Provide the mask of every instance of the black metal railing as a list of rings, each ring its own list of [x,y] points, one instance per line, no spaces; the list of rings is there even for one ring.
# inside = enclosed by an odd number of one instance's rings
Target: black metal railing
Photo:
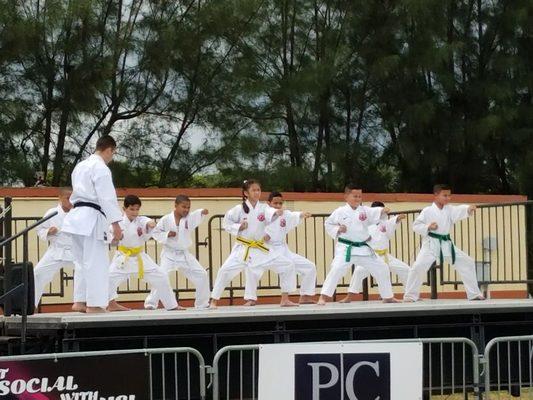
[[[63,299],[70,302],[70,299],[65,299],[66,295],[66,288],[73,283],[73,271],[69,268],[62,268],[58,276],[51,282],[43,293],[43,297]],[[28,231],[28,251],[31,260],[35,266],[47,250],[47,246],[38,236],[35,230]],[[26,229],[30,226],[41,220],[41,217],[32,216],[26,217],[13,217],[6,214],[6,224],[2,224],[0,226],[10,232],[19,232]],[[134,279],[130,279],[122,285],[118,292],[120,294],[147,294],[150,290],[148,284],[140,280]],[[21,262],[23,257],[23,237],[17,236],[12,242],[12,248],[8,249],[10,253],[10,258],[14,263]],[[160,255],[161,245],[154,240],[150,240],[145,245],[145,251],[154,259],[157,264],[160,260]],[[174,280],[179,283],[176,287],[176,294],[193,293],[195,290],[188,280],[180,281],[178,276],[178,272],[174,272],[173,275]],[[201,248],[207,246],[207,238],[201,241],[200,230],[196,228],[194,239],[195,244],[192,253],[199,259]],[[153,215],[149,216],[157,222],[161,215]],[[109,246],[110,252],[114,251],[113,247]]]
[[[28,302],[29,285],[28,278],[28,266],[29,260],[28,241],[28,233],[46,221],[54,217],[57,213],[51,213],[45,217],[31,224],[21,231],[11,236],[11,224],[12,212],[11,207],[12,199],[6,196],[5,201],[5,210],[7,211],[4,217],[6,227],[4,228],[5,236],[0,243],[0,248],[4,249],[4,257],[3,261],[4,271],[4,292],[0,299],[0,303],[4,304],[4,300],[8,299],[20,291],[22,291],[21,318],[21,339],[20,346],[21,354],[25,354],[27,328]],[[22,282],[11,288],[7,286],[8,282],[5,278],[9,273],[10,269],[13,264],[12,257],[12,245],[18,238],[22,238]]]
[[[472,257],[476,262],[480,283],[484,285],[527,284],[528,294],[533,292],[533,203],[525,202],[490,204],[481,205],[472,217],[456,224],[451,233],[456,245]],[[334,254],[334,241],[325,233],[324,222],[329,214],[315,214],[289,233],[287,241],[291,249],[317,264],[317,287],[321,287]],[[222,227],[223,215],[215,215],[195,230],[193,254],[208,268],[211,286],[218,270],[231,251],[234,240]],[[406,214],[406,218],[397,228],[395,235],[390,242],[390,253],[408,264],[413,265],[422,240],[412,229],[412,225],[421,210],[394,212]],[[430,288],[432,297],[436,298],[439,290],[457,290],[461,282],[454,268],[446,263],[442,266],[437,265],[429,271],[425,285]],[[72,273],[63,270],[61,275],[50,284],[43,296],[65,298],[65,288],[72,281]],[[5,226],[6,236],[27,228],[38,221],[39,217],[14,217],[11,224]],[[47,247],[40,242],[34,230],[27,232],[29,251],[35,264]],[[143,294],[149,291],[148,284],[132,278],[119,289],[119,294]],[[260,282],[259,294],[265,295],[279,288],[279,280],[276,274],[268,272]],[[173,276],[176,294],[194,293],[194,287],[176,271]],[[234,280],[228,291],[230,300],[241,296],[244,289],[244,280],[242,275]],[[18,263],[23,257],[23,236],[13,241],[13,260]],[[146,245],[146,250],[157,263],[160,259],[160,245],[151,239]],[[347,288],[350,279],[344,278],[338,287]],[[397,279],[393,276],[393,285],[401,285]],[[376,286],[371,279],[368,286]],[[152,215],[153,219],[158,220],[160,216]]]
[[[533,246],[533,201],[522,202],[479,205],[473,216],[454,225],[451,235],[456,245],[475,260],[478,278],[481,285],[527,284],[528,293],[532,294],[533,280],[532,250]],[[304,221],[288,235],[287,242],[293,250],[314,262],[317,266],[317,287],[321,287],[334,254],[334,240],[326,234],[324,223],[329,214],[316,214]],[[406,218],[398,227],[390,243],[390,253],[410,265],[414,263],[421,244],[421,237],[412,230],[412,225],[421,210],[391,212],[391,215],[406,214]],[[234,242],[233,238],[222,229],[223,215],[213,215],[208,224],[210,277],[212,281],[217,270],[229,254]],[[455,269],[445,261],[445,265],[435,265],[428,273],[428,277],[425,283],[431,290],[431,297],[436,299],[439,286],[451,286],[456,291],[461,282]],[[264,291],[279,289],[279,278],[273,273],[267,273],[260,283],[259,290]],[[244,290],[244,281],[241,273],[228,289],[231,301],[237,292]],[[346,277],[339,284],[339,288],[346,288],[350,282]],[[393,276],[393,285],[399,285],[397,278]],[[376,286],[371,279],[370,286]],[[366,289],[365,298],[369,297]]]

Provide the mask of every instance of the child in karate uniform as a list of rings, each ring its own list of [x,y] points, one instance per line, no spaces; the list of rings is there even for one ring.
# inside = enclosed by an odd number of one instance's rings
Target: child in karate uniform
[[[277,210],[259,201],[261,194],[261,188],[259,182],[255,180],[245,180],[242,188],[243,202],[230,210],[224,215],[223,227],[227,232],[236,237],[236,242],[228,258],[220,268],[214,285],[211,297],[211,307],[216,308],[217,303],[226,287],[239,273],[245,270],[246,284],[245,299],[248,305],[254,305],[257,299],[255,289],[261,276],[266,269],[271,269],[279,274],[282,294],[280,306],[284,307],[298,305],[290,301],[289,293],[296,290],[296,275],[292,261],[279,254],[270,253],[270,249],[265,243],[265,228],[275,214],[279,216],[283,214],[283,210]]]
[[[420,289],[427,271],[436,260],[442,265],[446,257],[459,273],[464,285],[469,300],[485,300],[478,286],[474,260],[454,245],[450,237],[450,231],[455,223],[468,217],[476,211],[476,205],[464,205],[454,206],[449,204],[451,200],[451,188],[446,185],[434,185],[434,203],[430,206],[423,209],[413,224],[413,230],[423,237],[421,249],[412,268],[409,272],[404,295],[404,302],[414,302],[419,300]]]
[[[335,248],[335,255],[329,271],[324,282],[318,304],[323,305],[332,297],[339,281],[346,273],[353,264],[362,266],[373,276],[377,283],[379,292],[383,301],[387,303],[394,303],[399,302],[393,296],[389,268],[381,258],[377,257],[368,244],[370,237],[368,228],[378,223],[382,216],[387,215],[389,209],[380,207],[373,208],[362,205],[362,190],[354,185],[350,184],[345,187],[345,196],[346,204],[336,209],[325,221],[325,227],[328,234],[337,241]]]
[[[164,307],[168,310],[182,309],[178,305],[167,274],[151,258],[145,251],[145,244],[151,237],[150,233],[155,226],[155,222],[147,217],[138,215],[142,204],[138,196],[134,195],[127,195],[124,199],[124,212],[123,219],[119,223],[123,235],[119,242],[115,243],[118,247],[110,266],[110,280],[109,285],[110,301],[108,307],[108,311],[125,311],[130,310],[116,302],[117,294],[117,288],[131,276],[135,275],[149,283],[160,295]]]
[[[406,263],[392,256],[389,252],[389,243],[393,236],[399,223],[407,216],[404,214],[400,214],[389,218],[383,216],[377,224],[369,226],[368,230],[371,238],[368,244],[374,251],[388,266],[391,272],[395,273],[398,277],[401,283],[405,285],[410,268]],[[361,292],[363,280],[371,276],[366,269],[360,266],[357,266],[351,279],[347,296],[340,302],[347,303],[353,300],[354,295]],[[372,203],[371,207],[380,207],[384,208],[385,206],[382,202],[376,201]]]
[[[155,240],[164,245],[161,254],[161,267],[166,273],[177,270],[193,283],[196,289],[195,294],[195,308],[204,309],[209,306],[209,280],[207,272],[193,255],[188,250],[192,243],[191,235],[200,224],[208,213],[208,209],[200,209],[190,212],[191,204],[189,197],[179,194],[174,201],[174,210],[160,219],[152,234]],[[146,299],[144,305],[146,309],[158,309],[159,300],[163,298],[158,288],[154,288]]]
[[[72,245],[71,236],[62,232],[62,227],[65,216],[72,208],[70,201],[70,197],[73,189],[65,187],[60,189],[59,198],[59,204],[55,207],[50,209],[45,213],[44,218],[57,211],[55,216],[46,221],[37,228],[37,235],[44,241],[49,242],[49,247],[34,269],[35,299],[35,307],[37,307],[40,301],[46,285],[51,282],[54,276],[62,267],[72,267],[75,271],[75,266],[73,256],[71,251]],[[74,292],[74,302],[78,302],[83,299],[75,297],[80,293],[75,287]],[[79,283],[78,278],[74,282]],[[80,272],[73,271],[75,274]]]
[[[266,226],[265,230],[266,236],[266,243],[272,254],[278,254],[283,256],[290,260],[294,263],[296,274],[300,275],[301,279],[299,304],[308,304],[315,303],[314,299],[316,284],[316,266],[309,260],[291,251],[286,241],[286,236],[290,231],[298,226],[303,219],[309,218],[311,214],[307,212],[294,212],[283,209],[283,205],[284,201],[281,193],[277,192],[271,192],[268,199],[268,205],[277,210],[283,210],[283,215],[274,215],[272,222]]]

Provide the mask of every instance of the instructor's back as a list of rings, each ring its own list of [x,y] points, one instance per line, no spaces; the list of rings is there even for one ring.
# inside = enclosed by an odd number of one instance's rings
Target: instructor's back
[[[72,249],[73,257],[80,267],[79,282],[74,285],[80,292],[75,298],[84,300],[73,304],[73,311],[92,313],[105,312],[109,299],[108,291],[109,285],[108,275],[109,257],[107,245],[108,241],[107,234],[109,223],[113,229],[113,241],[119,241],[122,234],[118,222],[123,217],[118,204],[115,188],[113,184],[111,172],[107,165],[111,162],[117,146],[115,140],[110,136],[106,135],[98,139],[95,153],[75,167],[71,177],[73,192],[71,198],[74,207],[67,215],[64,220],[63,231],[72,236]]]

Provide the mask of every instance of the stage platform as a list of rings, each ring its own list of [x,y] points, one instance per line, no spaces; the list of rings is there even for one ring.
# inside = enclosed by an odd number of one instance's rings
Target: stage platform
[[[481,345],[496,336],[524,334],[533,334],[533,299],[496,299],[484,301],[443,300],[426,300],[415,303],[385,304],[375,301],[364,302],[360,301],[349,304],[329,303],[325,306],[303,305],[299,307],[281,308],[276,305],[259,305],[254,307],[234,306],[203,310],[168,311],[162,310],[151,311],[139,310],[101,314],[63,313],[50,313],[38,314],[28,317],[28,329],[29,341],[35,352],[48,351],[54,352],[71,351],[172,346],[189,346],[201,349],[206,356],[213,354],[220,347],[231,344],[396,338],[460,336],[470,338]],[[3,317],[2,322],[5,335],[17,335],[20,331],[20,316]]]

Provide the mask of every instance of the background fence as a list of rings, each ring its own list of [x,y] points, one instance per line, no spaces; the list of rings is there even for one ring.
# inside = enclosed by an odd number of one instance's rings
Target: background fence
[[[517,203],[482,205],[471,218],[462,221],[455,225],[451,234],[455,243],[475,260],[478,278],[481,283],[517,289],[533,282],[533,276],[528,273],[528,243],[532,238],[527,229],[533,214],[533,202],[521,202]],[[291,249],[314,262],[317,266],[317,287],[321,287],[327,273],[334,251],[334,240],[325,233],[324,222],[329,214],[316,214],[304,221],[288,235],[287,241]],[[412,230],[412,225],[421,210],[405,211],[406,219],[398,225],[394,236],[390,242],[390,253],[412,266],[421,245],[421,237]],[[209,221],[209,261],[211,280],[216,276],[216,272],[229,254],[235,241],[222,227],[223,215],[215,215]],[[461,283],[456,270],[446,262],[444,266],[438,266],[440,290],[452,291],[463,290],[457,286]],[[260,283],[261,294],[272,294],[274,289],[279,289],[279,281],[277,275],[269,271],[264,276]],[[230,297],[241,295],[244,288],[244,277],[240,276],[232,282],[230,289]],[[339,284],[340,289],[349,286],[349,274]],[[400,285],[397,277],[393,277],[393,285]],[[431,285],[428,277],[426,285]]]
[[[533,274],[531,265],[533,246],[533,202],[519,202],[481,205],[474,216],[455,225],[451,234],[457,246],[475,259],[479,282],[488,285],[498,285],[500,289],[523,290],[533,283]],[[287,241],[291,249],[313,261],[317,267],[317,287],[321,287],[333,258],[334,242],[325,232],[324,222],[329,214],[315,214],[289,233]],[[223,215],[215,215],[195,230],[194,247],[190,250],[208,270],[212,284],[219,268],[231,251],[235,239],[222,229]],[[399,224],[390,245],[390,253],[412,266],[420,246],[421,237],[413,232],[412,225],[420,210],[405,211],[407,218]],[[72,289],[72,270],[62,270],[61,275],[51,282],[44,296],[56,302],[70,302],[66,288]],[[439,291],[461,291],[460,280],[454,268],[446,263],[438,267],[437,281]],[[147,284],[134,277],[120,287],[119,292],[131,300],[141,300],[149,290]],[[259,295],[279,295],[279,283],[277,275],[268,271],[260,281]],[[188,280],[176,272],[171,275],[171,281],[180,297],[190,299],[193,295],[194,289]],[[29,256],[35,265],[46,249],[47,244],[39,240],[35,232],[30,232]],[[226,293],[232,299],[243,295],[244,280],[242,275],[234,279]],[[41,217],[14,217],[11,224],[12,232],[18,232]],[[160,245],[151,239],[146,245],[146,251],[155,261],[159,262]],[[13,245],[13,257],[16,262],[22,259],[21,239]],[[343,291],[349,284],[349,274],[340,282],[339,291]],[[393,284],[399,286],[397,278],[393,277]],[[429,277],[425,285],[431,285]],[[160,216],[151,216],[157,220]]]

